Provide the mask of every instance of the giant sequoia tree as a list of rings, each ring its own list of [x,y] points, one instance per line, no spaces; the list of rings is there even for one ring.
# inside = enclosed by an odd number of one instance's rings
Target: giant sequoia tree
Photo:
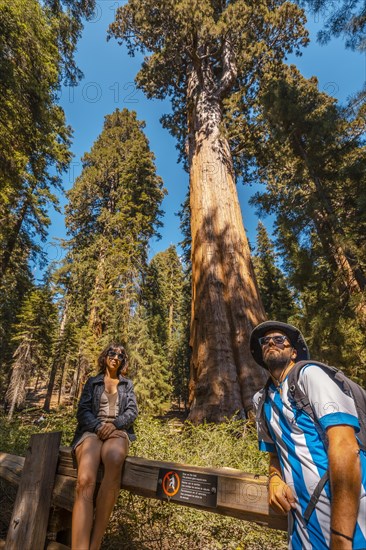
[[[190,198],[192,245],[192,313],[191,336],[192,353],[190,395],[190,419],[196,422],[206,419],[219,422],[236,411],[250,410],[253,392],[263,383],[263,374],[253,361],[248,348],[248,337],[252,326],[265,318],[254,275],[235,185],[230,147],[225,132],[226,110],[224,104],[226,98],[235,97],[239,111],[244,111],[252,95],[256,93],[263,73],[273,70],[285,54],[306,41],[301,10],[291,3],[273,0],[250,1],[184,0],[165,0],[158,3],[151,0],[131,0],[117,11],[115,22],[111,25],[110,34],[125,42],[131,54],[138,50],[147,54],[136,81],[149,97],[172,99],[173,113],[164,117],[163,122],[179,140],[182,155],[185,155],[190,174]]]

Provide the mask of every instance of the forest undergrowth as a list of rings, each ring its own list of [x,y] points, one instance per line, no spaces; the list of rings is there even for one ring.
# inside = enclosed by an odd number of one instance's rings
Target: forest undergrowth
[[[166,502],[145,498],[121,491],[102,546],[103,550],[283,550],[287,547],[286,534],[251,523]],[[170,415],[165,418],[156,418],[142,415],[136,422],[137,441],[131,445],[130,454],[150,459],[171,461],[200,466],[217,467],[230,467],[257,474],[266,474],[268,467],[267,456],[257,450],[257,441],[254,427],[238,421],[232,421],[222,424],[205,424],[197,426],[179,421]],[[70,445],[75,427],[75,412],[67,407],[43,416],[44,420],[37,424],[42,410],[35,408],[23,410],[10,421],[1,416],[0,439],[0,451],[24,456],[31,434],[62,430],[62,445]],[[0,526],[0,538],[5,538],[16,490],[1,481],[0,505],[2,510]]]

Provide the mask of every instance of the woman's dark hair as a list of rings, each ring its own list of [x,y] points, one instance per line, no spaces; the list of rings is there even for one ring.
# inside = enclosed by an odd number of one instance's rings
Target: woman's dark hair
[[[106,346],[99,356],[98,359],[98,365],[101,373],[105,374],[106,368],[106,360],[109,350],[118,350],[123,355],[123,359],[120,363],[117,373],[118,376],[121,371],[125,366],[127,362],[127,355],[124,346],[120,343],[116,342],[112,342],[107,346]]]

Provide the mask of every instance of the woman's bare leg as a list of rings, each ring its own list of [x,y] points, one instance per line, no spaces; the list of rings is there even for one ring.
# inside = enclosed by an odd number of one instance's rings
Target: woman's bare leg
[[[103,536],[107,527],[109,519],[116,501],[119,493],[122,467],[125,459],[128,453],[129,443],[127,438],[123,437],[112,437],[104,442],[101,451],[101,458],[104,465],[104,476],[98,493],[93,531],[91,539],[90,550],[99,550]]]
[[[103,442],[95,437],[88,437],[76,449],[76,455],[78,466],[78,474],[75,499],[72,517],[72,550],[89,550],[91,532],[93,521],[93,496],[96,484],[97,474],[101,459],[101,450]]]

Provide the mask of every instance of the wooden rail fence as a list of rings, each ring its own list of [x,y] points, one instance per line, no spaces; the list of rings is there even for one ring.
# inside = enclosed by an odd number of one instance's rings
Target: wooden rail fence
[[[36,549],[58,550],[70,548],[63,543],[70,544],[71,513],[73,505],[77,473],[70,447],[60,447],[61,432],[32,435],[25,458],[0,452],[0,477],[19,487],[6,540],[0,544],[8,550],[32,550]],[[127,490],[134,494],[156,499],[161,497],[158,489],[160,472],[184,472],[185,476],[194,480],[204,477],[215,479],[217,486],[214,505],[207,506],[197,503],[197,499],[175,502],[174,497],[170,498],[171,502],[258,523],[268,527],[283,530],[287,530],[287,518],[275,514],[269,509],[268,500],[267,478],[229,468],[205,468],[163,461],[149,460],[134,456],[127,456],[121,478],[121,489]],[[102,466],[98,473],[99,481],[102,474]]]

